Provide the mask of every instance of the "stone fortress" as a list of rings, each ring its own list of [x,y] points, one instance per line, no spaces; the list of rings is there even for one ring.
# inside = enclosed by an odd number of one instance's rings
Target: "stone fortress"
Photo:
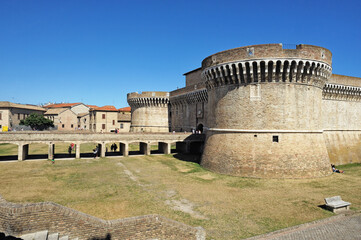
[[[361,123],[361,78],[332,74],[332,52],[322,47],[301,44],[288,49],[281,44],[264,44],[243,47],[227,50],[211,55],[203,60],[202,67],[186,73],[186,87],[167,93],[156,92],[132,93],[128,94],[128,102],[132,108],[131,131],[152,132],[186,131],[199,130],[207,134],[201,162],[202,166],[215,172],[237,176],[267,178],[307,178],[327,176],[331,173],[330,164],[343,164],[361,161]]]

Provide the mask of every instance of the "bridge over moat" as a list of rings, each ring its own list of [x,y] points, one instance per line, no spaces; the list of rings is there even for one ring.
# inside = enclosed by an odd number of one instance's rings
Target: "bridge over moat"
[[[81,144],[86,143],[96,143],[98,146],[100,157],[106,157],[106,143],[119,143],[120,148],[116,154],[122,156],[129,156],[129,144],[134,143],[139,143],[139,149],[142,154],[147,155],[151,155],[151,145],[158,144],[158,152],[165,154],[171,154],[171,145],[175,143],[177,152],[188,153],[193,149],[196,148],[199,153],[202,149],[205,138],[204,134],[176,133],[123,133],[119,134],[109,133],[65,133],[43,132],[10,132],[6,133],[0,133],[0,144],[3,143],[14,144],[18,146],[18,160],[21,161],[27,159],[29,150],[29,144],[36,143],[48,144],[48,159],[52,159],[55,153],[55,144],[60,143],[75,143],[75,158],[81,158]]]

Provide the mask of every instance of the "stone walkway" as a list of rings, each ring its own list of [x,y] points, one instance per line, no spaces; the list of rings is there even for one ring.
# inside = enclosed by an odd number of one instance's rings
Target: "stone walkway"
[[[361,213],[352,214],[348,213],[349,214],[341,214],[336,216],[321,220],[277,231],[267,234],[246,239],[248,240],[337,240],[341,239],[344,240],[361,240]]]

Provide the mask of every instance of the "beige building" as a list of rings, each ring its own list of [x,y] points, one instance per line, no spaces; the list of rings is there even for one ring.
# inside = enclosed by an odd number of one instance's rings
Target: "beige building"
[[[112,106],[106,105],[108,106],[99,107],[90,109],[89,116],[89,125],[90,123],[89,129],[94,132],[110,132],[115,131],[115,129],[119,128],[118,123],[118,110],[113,106]]]
[[[78,120],[77,116],[71,109],[67,108],[52,108],[45,112],[44,116],[54,122],[54,126],[56,126],[58,130],[76,130],[78,125]]]
[[[0,102],[0,131],[6,131],[11,129],[19,125],[20,121],[24,119],[30,115],[30,114],[35,113],[43,115],[45,111],[47,110],[43,108],[38,106],[25,104],[21,104],[13,103],[7,101],[4,101]]]
[[[44,106],[46,108],[50,110],[51,109],[68,109],[70,110],[76,115],[77,119],[75,122],[73,116],[70,112],[66,112],[67,116],[66,119],[70,120],[67,122],[62,121],[62,123],[58,122],[57,124],[58,128],[58,130],[89,130],[89,119],[90,121],[89,110],[92,108],[97,108],[97,106],[93,105],[86,105],[82,103],[61,103],[59,104],[51,104]],[[62,110],[58,111],[54,110],[49,112],[48,116],[55,119],[57,118],[58,119],[62,117],[60,116],[56,116],[53,114],[59,113],[64,114]]]
[[[118,109],[118,128],[119,132],[128,132],[130,131],[131,119],[131,108],[129,107],[126,107]]]

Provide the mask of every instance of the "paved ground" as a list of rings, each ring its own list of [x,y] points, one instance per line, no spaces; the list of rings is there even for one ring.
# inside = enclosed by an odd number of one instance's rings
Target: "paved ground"
[[[250,238],[247,240],[337,240],[341,239],[344,240],[361,240],[361,213],[356,213],[352,214],[348,213],[339,215],[326,219],[314,222],[308,223],[274,232],[271,233]]]

